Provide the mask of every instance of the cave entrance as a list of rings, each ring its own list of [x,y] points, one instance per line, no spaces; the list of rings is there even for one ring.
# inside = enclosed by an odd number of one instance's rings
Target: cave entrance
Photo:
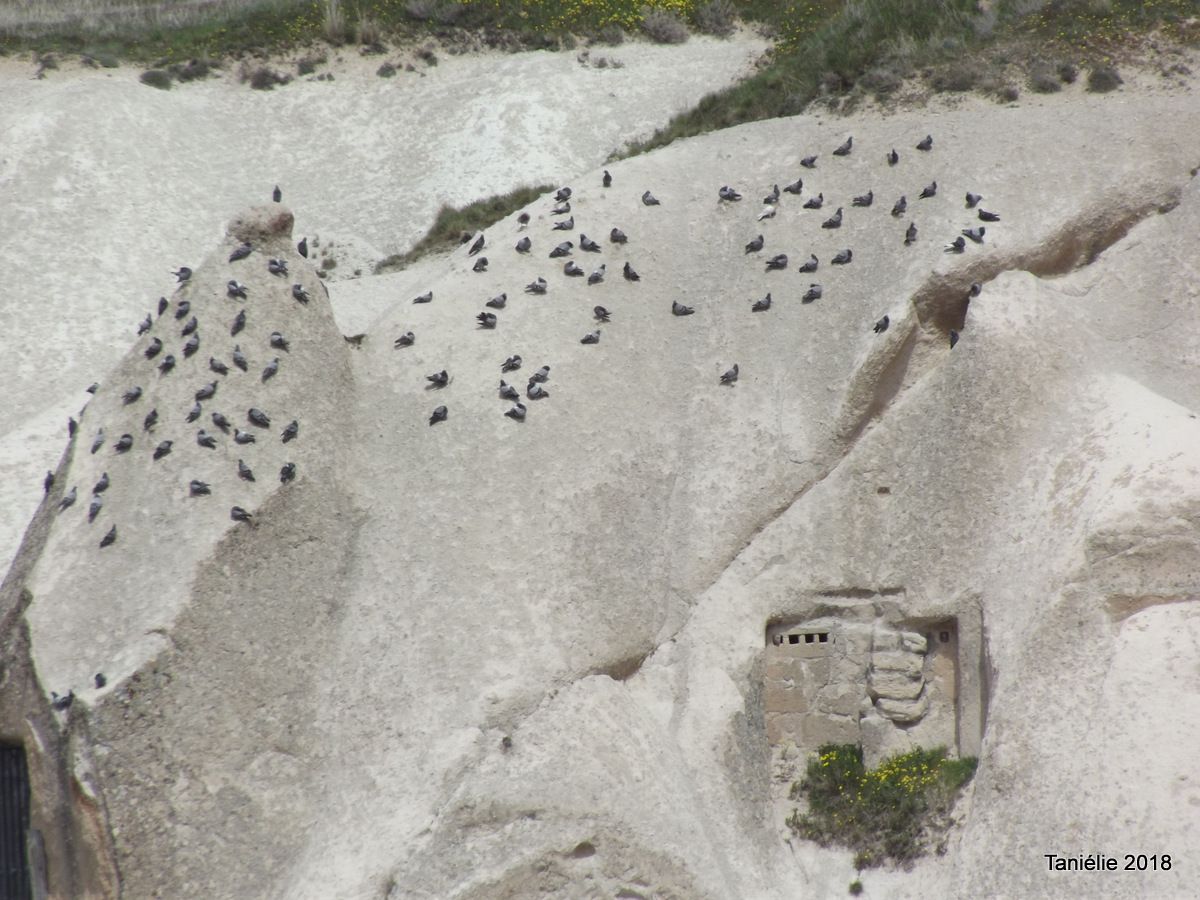
[[[30,815],[30,793],[28,772],[24,750],[22,746],[0,745],[0,897],[16,900],[28,900],[32,894],[26,844]]]

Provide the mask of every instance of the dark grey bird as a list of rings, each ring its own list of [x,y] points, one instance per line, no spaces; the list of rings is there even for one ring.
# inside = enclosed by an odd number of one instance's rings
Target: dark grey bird
[[[956,238],[944,248],[945,252],[963,253],[965,247],[965,241],[964,237],[960,236]]]
[[[770,309],[772,301],[770,291],[766,296],[753,302],[751,309],[752,312],[766,311]]]
[[[124,392],[122,396],[123,405],[129,405],[137,401],[141,397],[143,392],[141,386],[136,386]]]
[[[968,298],[972,299],[980,295],[982,288],[982,284],[979,282],[974,282],[969,286]]]
[[[294,283],[292,286],[291,292],[294,299],[303,304],[307,304],[310,300],[310,295],[302,285],[298,283]]]
[[[610,321],[611,312],[601,305],[596,305],[593,309],[594,316],[597,321],[606,322],[606,323]]]
[[[777,270],[781,270],[786,268],[788,263],[788,258],[786,254],[777,254],[766,261],[766,271]]]
[[[256,442],[256,436],[252,433],[242,431],[235,426],[234,431],[234,439],[236,444],[243,445]]]
[[[434,409],[430,417],[429,422],[430,426],[440,422],[446,421],[448,414],[448,408],[444,405],[440,405]]]
[[[159,416],[156,408],[154,408],[146,416],[143,421],[143,427],[144,431],[151,431],[157,423]]]
[[[906,196],[902,195],[895,203],[891,211],[891,216],[898,218],[904,215],[907,209],[907,203]]]
[[[153,460],[158,460],[170,453],[174,442],[170,440],[164,440],[158,444],[153,453]]]
[[[585,234],[581,233],[580,236],[580,248],[582,251],[593,252],[601,252],[601,246],[594,241],[588,238]]]
[[[176,358],[171,354],[167,354],[162,360],[159,365],[158,368],[161,374],[164,375],[168,374],[174,367],[176,363]]]
[[[822,228],[827,229],[835,229],[841,227],[843,216],[843,207],[838,207],[834,215],[822,223]]]
[[[915,223],[910,223],[906,230],[904,243],[907,245],[913,244],[916,240],[918,231]]]
[[[229,434],[229,432],[231,425],[227,418],[223,414],[218,411],[214,411],[211,415],[211,419],[216,427],[226,434]]]
[[[97,690],[104,688],[107,683],[106,677],[101,673],[97,673],[94,677],[94,685]]]
[[[72,417],[68,417],[68,434],[69,438],[73,438],[77,431],[78,427],[78,422]]]
[[[204,429],[200,429],[197,434],[197,444],[208,449],[215,449],[216,445],[216,438],[213,436],[208,434]]]
[[[660,201],[656,199],[648,189],[643,194],[641,199],[644,205],[650,206],[655,205],[660,205]]]
[[[811,254],[809,260],[807,261],[798,268],[798,272],[803,273],[809,273],[817,271],[819,265],[819,261],[815,254]]]
[[[850,155],[852,148],[853,140],[852,136],[847,138],[845,142],[832,152],[834,156],[846,156]]]
[[[414,298],[412,302],[415,304],[422,304],[431,302],[433,298],[433,294],[432,290],[430,290]]]
[[[246,358],[240,349],[240,345],[236,345],[232,353],[232,358],[235,365],[237,367],[244,372],[248,371],[248,364]]]
[[[189,495],[193,497],[211,494],[211,489],[209,484],[199,480],[191,480],[189,484]]]
[[[281,202],[282,198],[282,192],[277,184],[274,188],[272,196],[273,201],[277,203]]]
[[[198,351],[200,344],[200,339],[198,334],[193,334],[185,343],[182,349],[183,354],[186,359],[193,355]]]
[[[174,316],[175,320],[181,320],[189,314],[190,310],[190,302],[186,300],[181,300],[177,306]]]
[[[524,236],[516,243],[515,248],[517,252],[526,253],[530,251],[532,244],[531,240],[528,235]]]
[[[719,188],[718,195],[720,200],[724,201],[733,202],[739,201],[743,198],[741,194],[727,185],[726,185]]]
[[[774,184],[773,189],[769,194],[764,197],[762,202],[767,205],[772,205],[777,204],[780,198],[780,188],[778,184]]]
[[[479,253],[483,248],[485,244],[485,237],[481,231],[467,252],[469,256],[473,256]]]
[[[558,230],[569,231],[574,229],[574,218],[572,216],[567,219],[557,222],[553,224],[552,230]]]
[[[290,344],[279,331],[274,331],[270,336],[269,342],[271,347],[282,350],[286,352],[290,352]]]
[[[231,326],[231,336],[235,336],[244,329],[246,322],[246,310],[242,309],[237,315]]]
[[[628,261],[624,263],[623,272],[623,277],[627,280],[633,282],[640,281],[640,276],[632,267]]]
[[[247,287],[235,280],[230,280],[227,284],[227,296],[231,298],[236,298],[245,299],[247,295]]]
[[[251,244],[247,243],[242,243],[236,247],[228,258],[228,262],[231,263],[244,259],[252,253],[253,249]]]
[[[209,399],[215,395],[217,388],[217,382],[214,381],[204,386],[195,393],[194,398],[197,402]]]
[[[269,273],[278,276],[284,276],[288,275],[288,267],[285,260],[272,258],[268,260],[268,269]]]
[[[280,474],[280,482],[283,484],[287,484],[294,480],[296,469],[295,463],[291,462],[287,462],[281,467]]]
[[[546,294],[548,289],[548,284],[545,279],[539,276],[536,280],[525,286],[524,290],[528,293],[539,294]]]
[[[601,332],[598,329],[589,333],[582,338],[580,342],[582,344],[598,344],[600,340],[600,336]]]
[[[60,511],[64,510],[75,503],[77,496],[77,488],[73,486],[69,492],[64,495],[60,502],[59,507]]]
[[[502,293],[486,301],[485,306],[495,309],[504,309],[507,301],[507,296],[506,292],[502,292]]]
[[[304,258],[308,258],[308,250],[307,237],[303,237],[297,246],[297,252]]]
[[[114,452],[119,453],[124,453],[132,448],[134,440],[131,434],[126,433],[120,437],[114,446]]]
[[[549,393],[538,383],[531,380],[527,386],[526,395],[528,399],[537,400],[549,397]]]
[[[928,135],[916,145],[916,149],[920,151],[931,151],[933,144],[933,139],[931,135]]]
[[[472,270],[477,273],[486,272],[489,264],[488,258],[484,256],[478,258],[473,265]]]
[[[983,198],[982,195],[970,192],[965,193],[965,205],[967,209],[974,209]]]
[[[282,443],[287,443],[294,439],[298,436],[299,426],[298,420],[293,420],[284,430],[281,434],[282,439]]]
[[[559,202],[569,200],[573,192],[569,186],[563,186],[555,194],[554,199]]]
[[[816,197],[812,197],[803,203],[803,208],[808,209],[820,209],[823,205],[823,193],[819,193]]]
[[[982,221],[991,223],[1000,221],[1000,217],[999,215],[980,208],[978,211],[978,218]]]
[[[606,170],[604,170],[602,180],[602,186],[605,188],[611,187],[612,181],[612,177],[610,173]]]
[[[885,314],[873,325],[873,331],[876,335],[884,332],[888,329],[890,322],[889,316]]]
[[[527,212],[522,212],[518,217],[518,222],[520,226],[524,227],[529,223],[530,219],[530,214]]]
[[[516,388],[506,382],[505,380],[501,379],[499,387],[499,395],[501,399],[514,400],[519,400],[519,393]]]
[[[802,158],[800,162],[800,165],[806,168],[812,169],[816,167],[818,156],[813,155]]]
[[[761,251],[764,245],[764,236],[760,234],[755,238],[753,239],[745,245],[745,253],[755,253]]]
[[[919,198],[924,199],[931,198],[937,195],[937,185],[936,181],[933,181],[920,192]]]
[[[268,415],[260,409],[251,406],[247,413],[248,420],[253,424],[262,428],[269,428],[272,423]]]
[[[525,420],[527,409],[525,405],[518,400],[511,408],[504,413],[505,416],[512,418],[517,421],[522,422]]]
[[[168,306],[168,300],[164,297],[160,297],[158,303],[157,312],[160,317],[166,310]]]
[[[587,283],[589,286],[597,284],[603,281],[606,271],[606,264],[602,264],[588,276]]]
[[[501,371],[505,372],[517,370],[521,367],[523,361],[521,355],[511,355],[502,364]]]
[[[976,228],[963,229],[961,234],[976,243],[981,244],[984,242],[984,237],[986,230],[985,226],[980,226]]]
[[[562,201],[552,208],[551,213],[553,215],[565,215],[571,212],[571,205],[569,201]]]
[[[173,270],[172,273],[176,278],[178,283],[183,283],[189,280],[193,274],[192,269],[186,266],[180,266],[177,270]]]
[[[889,166],[893,166],[897,164],[899,160],[899,156],[896,150],[893,147],[888,154],[886,158]]]
[[[85,389],[89,394],[95,395],[100,386],[98,382],[93,382],[89,387]]]
[[[426,380],[430,383],[427,387],[441,388],[447,385],[449,381],[449,377],[446,369],[439,372],[426,376]]]
[[[100,494],[107,490],[110,485],[110,480],[107,472],[104,472],[93,488],[92,494]]]
[[[959,339],[959,333],[955,330],[951,329],[949,332],[949,340],[951,350],[955,346]]]
[[[549,257],[552,258],[559,258],[570,255],[571,251],[574,246],[573,242],[569,241],[564,241],[559,244],[550,252]]]
[[[564,266],[563,270],[565,275],[573,277],[579,277],[584,275],[584,270],[573,261],[568,261]]]
[[[532,382],[545,383],[548,379],[550,375],[550,365],[543,365],[532,375],[530,379]]]
[[[104,443],[105,437],[103,428],[99,428],[91,446],[91,453],[95,454]]]
[[[43,482],[44,493],[48,494],[52,488],[55,480],[54,472],[47,469],[47,472]]]
[[[739,377],[739,364],[734,364],[733,366],[723,373],[720,377],[720,383],[727,386],[736,383]]]
[[[73,690],[64,696],[60,696],[55,692],[51,690],[52,707],[55,711],[62,712],[67,710],[72,704],[74,700]],[[112,535],[114,541],[115,539],[115,526]],[[102,539],[101,546],[108,546]],[[112,544],[112,541],[107,542]]]
[[[279,358],[273,358],[264,368],[261,374],[261,381],[265,383],[265,382],[273,377],[277,374],[279,367]]]
[[[852,206],[857,207],[870,207],[873,202],[873,190],[869,190],[867,194],[854,197],[852,201]]]
[[[395,339],[393,345],[395,349],[411,346],[415,341],[415,335],[412,331],[408,331]]]
[[[243,480],[253,482],[256,480],[252,471],[244,462],[244,460],[240,459],[238,461],[238,476]]]
[[[847,265],[853,260],[853,252],[849,247],[837,253],[832,259],[830,264],[835,265]]]
[[[823,294],[822,285],[813,283],[809,285],[808,289],[802,297],[802,303],[810,303],[821,298]]]
[[[238,522],[246,522],[251,521],[252,517],[251,514],[239,506],[234,506],[231,508],[230,515],[231,519]]]
[[[477,314],[476,318],[481,328],[486,329],[493,329],[497,326],[498,318],[494,313],[484,311]]]
[[[200,417],[202,413],[202,408],[200,402],[196,401],[186,417],[186,422],[191,423],[197,421]]]
[[[676,316],[686,316],[694,314],[695,311],[693,307],[686,306],[676,301],[672,301],[672,314]]]
[[[217,374],[224,375],[228,375],[228,368],[222,361],[218,360],[214,357],[210,357],[209,364],[210,370]]]
[[[616,227],[611,229],[609,238],[611,243],[619,244],[623,244],[627,243],[627,235],[620,229]]]
[[[150,314],[147,314],[146,318],[139,324],[137,332],[138,337],[147,332],[152,328],[152,318]]]
[[[114,524],[101,540],[99,546],[103,548],[110,546],[117,541],[117,526]]]
[[[794,182],[785,186],[784,186],[783,191],[794,195],[801,195],[803,188],[803,178],[799,178]]]

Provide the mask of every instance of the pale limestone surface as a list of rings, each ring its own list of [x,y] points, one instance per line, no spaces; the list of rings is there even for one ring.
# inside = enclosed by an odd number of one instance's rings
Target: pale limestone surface
[[[243,489],[226,461],[212,480],[257,515],[248,527],[176,500],[184,469],[207,462],[193,445],[174,472],[141,459],[109,493],[128,530],[104,552],[78,506],[57,518],[42,508],[5,589],[6,605],[26,588],[29,656],[43,691],[80,689],[69,717],[5,710],[5,725],[22,721],[98,800],[108,831],[52,859],[52,870],[98,868],[111,852],[127,896],[270,897],[798,897],[840,895],[854,874],[849,854],[789,841],[774,806],[761,700],[765,625],[817,592],[902,588],[911,596],[982,608],[988,702],[980,765],[946,852],[908,873],[866,872],[869,897],[1192,896],[1195,882],[1182,864],[1168,872],[1047,875],[1041,853],[1200,853],[1200,796],[1192,750],[1200,739],[1197,501],[1197,283],[1199,104],[1190,94],[1055,98],[1023,107],[904,112],[887,118],[791,119],[744,126],[611,166],[616,184],[604,192],[597,171],[572,180],[577,228],[600,240],[614,224],[630,234],[627,248],[574,256],[586,268],[607,261],[606,282],[588,288],[550,259],[549,197],[532,205],[534,253],[518,256],[515,215],[487,230],[489,272],[474,274],[465,248],[378,283],[382,312],[357,352],[340,340],[321,291],[303,308],[264,273],[247,282],[267,317],[301,336],[270,402],[303,411],[304,479]],[[124,413],[110,394],[147,366],[135,346],[97,397],[55,491],[95,476],[83,442],[97,423],[118,434]],[[499,363],[514,351],[552,375],[522,426],[504,418]],[[716,189],[729,182],[753,199],[800,175],[829,202],[814,213],[786,195],[774,220],[756,224],[757,203],[719,204]],[[941,246],[974,219],[961,205],[967,189],[1004,217],[960,257]],[[204,335],[228,271],[223,244],[196,274]],[[496,331],[478,331],[472,317],[500,290],[510,295]],[[971,281],[984,281],[952,351],[946,337]],[[597,302],[614,312],[597,347],[579,345]],[[257,381],[232,375],[217,398],[259,399]],[[181,378],[138,403],[188,403]],[[424,376],[445,367],[454,378],[444,390],[426,390]],[[764,273],[763,258],[787,251],[790,271]],[[105,692],[80,690],[95,669],[110,675]],[[837,161],[828,152],[852,132],[855,154]],[[818,226],[840,204],[847,222],[838,232]],[[822,260],[815,277],[793,271],[811,251]],[[551,282],[544,298],[521,292],[537,274]],[[887,211],[906,192],[912,215],[897,222]],[[810,279],[825,284],[821,301],[798,301]],[[831,270],[827,259],[850,245],[853,265]],[[871,188],[877,205],[853,210],[848,199]],[[761,230],[768,247],[748,257],[741,246]],[[901,246],[910,217],[922,230],[916,247]],[[737,386],[718,387],[719,373],[739,362]],[[763,315],[748,306],[770,289],[776,305]],[[937,143],[928,156],[908,149],[928,132]],[[671,317],[672,299],[697,307],[694,317]],[[637,285],[619,277],[627,258],[643,276]],[[391,340],[411,328],[416,345],[395,351]],[[426,424],[435,405],[449,406],[448,422]],[[815,172],[797,166],[807,152],[822,153]],[[870,325],[886,311],[892,327],[876,337]],[[893,170],[882,159],[892,145],[904,156]],[[936,177],[938,198],[915,198]],[[297,280],[314,280],[292,255]]]

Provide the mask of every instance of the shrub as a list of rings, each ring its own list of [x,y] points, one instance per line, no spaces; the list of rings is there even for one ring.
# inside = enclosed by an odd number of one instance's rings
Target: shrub
[[[625,35],[620,25],[614,22],[603,26],[597,33],[595,39],[598,43],[609,46],[620,46],[624,41]]]
[[[698,6],[693,13],[693,22],[700,33],[723,37],[733,33],[736,12],[730,0],[711,0]]]
[[[172,81],[168,72],[160,69],[151,69],[143,72],[140,77],[141,83],[163,90],[169,90],[172,86]]]
[[[252,89],[259,90],[271,90],[277,85],[285,85],[290,81],[290,77],[282,75],[268,67],[263,66],[256,69],[249,77],[249,83]]]
[[[879,97],[885,96],[900,88],[903,82],[902,76],[893,68],[889,66],[878,66],[866,72],[860,80],[862,87]]]
[[[423,47],[415,51],[417,57],[430,66],[436,66],[438,63],[438,58],[432,49],[428,47]]]
[[[431,21],[444,25],[451,25],[459,19],[466,9],[462,4],[453,0],[408,0],[405,6],[405,11],[411,17],[419,21]]]
[[[378,48],[378,52],[383,52],[382,43],[382,29],[379,22],[374,17],[364,14],[360,14],[355,27],[356,40],[358,44],[367,46],[373,49]]]
[[[856,879],[850,882],[848,889],[849,893],[854,896],[862,895],[864,888],[861,879],[856,878]]]
[[[341,7],[341,0],[323,0],[322,9],[322,30],[326,38],[335,45],[340,44],[347,35],[347,22]]]
[[[184,65],[172,67],[172,73],[181,83],[205,78],[210,74],[212,67],[206,59],[198,58],[191,60]]]
[[[298,74],[302,76],[311,74],[315,72],[317,66],[324,64],[327,60],[325,56],[304,56],[296,62]]]
[[[389,62],[385,62],[378,68],[376,73],[378,77],[389,78],[395,76],[397,69],[395,65]]]
[[[643,7],[641,27],[646,34],[656,43],[672,44],[680,44],[687,41],[689,34],[686,24],[675,14],[667,10]]]
[[[932,85],[937,92],[966,92],[974,89],[980,80],[982,73],[978,64],[968,61],[958,61],[945,66],[934,73],[932,80]]]
[[[1117,89],[1123,82],[1116,68],[1109,65],[1098,65],[1089,71],[1087,82],[1087,91],[1098,93],[1106,93]]]
[[[1065,61],[1058,64],[1057,69],[1057,73],[1062,82],[1068,84],[1073,84],[1077,77],[1077,67],[1069,61]]]
[[[1062,83],[1056,74],[1047,67],[1041,66],[1033,69],[1030,73],[1028,81],[1030,89],[1035,92],[1044,94],[1057,92],[1062,89]]]

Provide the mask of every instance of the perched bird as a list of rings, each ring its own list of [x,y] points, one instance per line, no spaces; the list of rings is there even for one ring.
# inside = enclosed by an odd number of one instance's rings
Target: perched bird
[[[522,422],[525,420],[527,409],[525,405],[518,400],[511,408],[504,413],[505,416],[512,418],[517,421]]]
[[[569,200],[573,192],[569,186],[563,186],[556,193],[554,199],[559,202]]]
[[[745,245],[745,253],[749,254],[749,253],[761,251],[764,245],[764,236],[760,234],[755,238],[753,239]]]
[[[527,253],[530,251],[532,244],[531,240],[528,235],[524,236],[516,243],[515,248],[517,252],[523,253]]]
[[[623,277],[628,281],[635,282],[640,281],[640,276],[632,267],[628,261],[624,263],[623,272]]]
[[[246,358],[240,349],[240,345],[236,345],[232,353],[232,358],[235,365],[237,367],[244,372],[248,371],[248,364]]]
[[[816,167],[818,156],[814,155],[802,158],[800,162],[801,166],[811,169]]]
[[[530,214],[527,212],[522,212],[518,217],[518,222],[520,226],[524,227],[529,223],[530,219]]]
[[[986,229],[983,225],[976,228],[963,229],[961,234],[976,243],[981,244],[984,242],[984,237]]]
[[[200,429],[197,434],[197,444],[202,447],[209,449],[216,449],[216,438],[213,436],[208,434],[204,429]]]
[[[47,472],[43,482],[44,493],[48,494],[52,488],[55,480],[55,476],[53,471],[47,470]]]
[[[949,332],[949,340],[951,350],[955,346],[958,341],[959,337],[959,333],[955,330],[951,329]]]
[[[449,378],[448,374],[446,370],[441,370],[440,372],[426,376],[426,380],[430,383],[427,387],[441,388],[448,384]]]
[[[982,221],[991,223],[1000,221],[1000,217],[999,215],[980,208],[978,211],[978,218]]]
[[[197,401],[203,401],[209,399],[215,395],[217,388],[217,382],[214,381],[204,386],[195,393],[194,398]]]
[[[964,237],[960,236],[956,238],[944,248],[945,252],[963,253],[965,247],[965,242]]]
[[[168,302],[165,297],[160,297],[158,303],[157,312],[160,317],[166,310],[168,306]]]
[[[867,194],[854,197],[851,204],[856,207],[870,207],[873,202],[873,190],[869,190]]]
[[[190,302],[186,300],[181,300],[177,306],[174,316],[175,320],[181,320],[189,314],[190,310]]]
[[[158,367],[161,374],[164,375],[168,374],[174,367],[177,362],[173,354],[167,354],[160,363]]]
[[[543,365],[530,378],[531,382],[544,383],[548,380],[550,373],[550,365]]]
[[[506,382],[505,380],[501,379],[499,387],[499,395],[501,399],[515,400],[519,400],[519,393],[516,388]]]
[[[124,392],[122,396],[123,405],[129,405],[137,401],[142,395],[143,391],[140,386],[136,386]]]
[[[777,254],[766,261],[766,271],[785,269],[788,263],[788,258],[786,254]]]
[[[440,405],[434,409],[429,420],[429,425],[431,426],[437,423],[445,421],[448,416],[448,408],[444,405]]]
[[[815,254],[811,254],[809,260],[803,264],[798,268],[798,272],[803,273],[809,273],[817,271],[819,265],[819,261]]]
[[[571,212],[571,205],[569,201],[563,201],[552,208],[551,213],[553,215],[565,215]]]
[[[726,185],[721,187],[718,192],[719,199],[723,201],[734,202],[742,200],[742,195],[732,188]]]
[[[853,139],[851,135],[842,145],[833,151],[833,155],[838,156],[847,156],[851,154]]]
[[[770,291],[766,296],[758,300],[754,301],[751,308],[752,312],[766,311],[770,309],[772,301]]]
[[[803,178],[799,178],[794,182],[785,186],[782,191],[795,195],[801,194],[803,189]]]
[[[95,437],[91,446],[91,453],[94,454],[98,451],[105,441],[105,437],[103,428],[100,428]]]
[[[158,444],[153,453],[153,460],[158,460],[170,453],[174,442],[170,440],[164,440]]]
[[[103,548],[110,546],[117,541],[117,526],[114,524],[101,540],[99,546]]]
[[[219,411],[215,411],[210,415],[214,425],[224,433],[228,435],[231,425],[227,418],[221,413]]]
[[[816,197],[811,197],[803,204],[803,208],[808,209],[820,209],[823,205],[823,193],[819,193]]]
[[[965,205],[967,209],[974,209],[983,198],[981,195],[970,192],[966,192],[965,197]]]
[[[126,433],[120,437],[114,446],[114,452],[119,453],[126,453],[133,445],[134,440],[131,434]]]
[[[502,293],[486,301],[485,306],[495,309],[504,309],[507,301],[507,296],[506,292],[502,292]]]
[[[228,258],[228,262],[231,263],[244,259],[250,255],[253,249],[251,244],[247,243],[242,243],[236,247]]]
[[[236,298],[245,299],[247,295],[247,287],[235,280],[230,280],[227,284],[227,296],[231,298]]]
[[[777,212],[777,208],[774,206],[766,206],[756,217],[756,221],[762,221],[768,219],[774,218]]]
[[[270,334],[269,342],[271,347],[282,350],[286,352],[290,351],[290,344],[279,331],[275,331]]]
[[[262,428],[270,428],[271,421],[268,415],[260,409],[252,407],[248,409],[247,416],[248,420],[253,424]]]
[[[848,264],[852,261],[853,255],[852,250],[848,248],[841,251],[834,256],[831,261],[831,265],[844,265]]]
[[[891,211],[891,216],[898,218],[904,215],[907,209],[907,203],[906,196],[902,195],[895,203]]]
[[[647,206],[660,205],[660,201],[655,198],[649,190],[643,192],[642,199],[643,204]]]
[[[610,242],[617,244],[625,244],[627,241],[627,236],[621,229],[614,227],[610,232],[610,237],[609,235]]]
[[[588,276],[587,283],[589,286],[597,284],[603,281],[606,271],[606,264],[602,264]]]
[[[598,344],[600,339],[600,330],[596,330],[589,333],[582,338],[580,342],[582,344]]]
[[[291,462],[287,462],[281,467],[280,474],[280,481],[283,485],[289,483],[294,480],[296,468],[295,463]]]
[[[571,251],[574,246],[573,242],[569,241],[564,241],[557,245],[549,254],[549,258],[559,258],[570,255]]]
[[[893,166],[897,164],[899,160],[899,156],[896,150],[892,148],[886,157],[889,166]]]
[[[933,181],[920,192],[919,198],[924,199],[931,198],[935,196],[937,192],[937,185],[936,181]]]
[[[810,303],[822,297],[823,293],[822,286],[814,283],[809,285],[808,289],[802,297],[802,303]]]
[[[517,370],[521,367],[523,361],[521,355],[511,355],[502,363],[501,372],[507,372]]]
[[[69,438],[73,438],[78,429],[78,422],[72,417],[68,417],[68,434]]]
[[[477,314],[476,318],[481,328],[486,329],[495,329],[498,320],[496,314],[484,311]]]
[[[277,203],[281,202],[282,198],[282,194],[280,189],[277,184],[274,188],[272,197],[273,201]]]
[[[889,316],[885,314],[873,325],[873,333],[878,334],[883,333],[889,327],[890,321]]]
[[[297,252],[304,258],[308,258],[308,248],[307,237],[303,237],[297,246]]]
[[[546,294],[548,289],[548,284],[545,279],[539,276],[536,280],[525,286],[524,290],[528,293],[539,294]]]
[[[182,266],[176,270],[172,270],[172,274],[176,277],[178,283],[183,283],[189,280],[193,274],[192,269],[186,266]]]
[[[242,459],[238,459],[238,476],[243,480],[253,482],[256,480],[251,469],[246,465]]]
[[[236,444],[243,445],[256,442],[256,436],[252,433],[242,431],[235,426],[234,431],[234,439]]]
[[[278,276],[284,276],[288,275],[288,268],[285,260],[277,259],[269,259],[268,264],[268,269],[269,273]]]
[[[107,472],[104,472],[93,488],[92,494],[100,494],[107,490],[110,485],[110,480]]]
[[[189,424],[199,419],[202,412],[202,408],[200,402],[196,401],[185,419]]]
[[[593,252],[601,252],[601,246],[594,241],[588,238],[585,234],[581,233],[580,236],[580,248],[582,251]]]
[[[835,229],[841,227],[843,216],[843,207],[838,207],[834,215],[822,223],[822,228],[827,229]]]
[[[191,480],[189,484],[189,495],[193,497],[211,494],[211,489],[209,484],[199,480]]]
[[[77,496],[77,488],[73,486],[68,493],[64,495],[60,502],[59,507],[60,511],[64,510],[75,503]]]
[[[534,400],[543,399],[549,397],[549,393],[538,383],[531,380],[527,386],[526,395],[528,399]]]
[[[569,219],[562,220],[553,224],[552,230],[558,230],[569,231],[574,229],[574,219],[572,215]]]
[[[767,205],[773,205],[779,202],[780,196],[780,189],[778,184],[774,184],[773,189],[769,194],[764,197],[762,202]]]
[[[565,275],[573,277],[579,277],[584,275],[584,270],[573,261],[568,261],[564,266],[563,270]]]
[[[193,334],[185,343],[182,349],[183,354],[186,359],[193,355],[198,351],[200,344],[200,339],[198,334]]]
[[[156,408],[154,408],[146,416],[143,421],[143,427],[144,431],[151,431],[157,423],[159,416]]]
[[[108,681],[102,673],[97,673],[94,677],[94,685],[97,690],[104,688]]]
[[[408,331],[395,339],[393,345],[395,350],[404,347],[412,346],[415,340],[415,336],[412,331]]]
[[[281,434],[282,439],[282,443],[287,443],[294,439],[298,436],[299,426],[298,420],[293,420],[284,430]]]
[[[969,286],[968,299],[972,299],[976,297],[981,293],[982,285],[980,282],[974,282]]]
[[[422,304],[431,302],[433,298],[433,294],[432,290],[430,290],[414,298],[412,302],[415,304]]]
[[[240,522],[246,522],[251,521],[252,517],[251,514],[239,506],[233,506],[230,512],[230,516],[232,520]]]
[[[910,223],[906,230],[904,242],[906,246],[913,244],[916,240],[918,231],[915,223]]]
[[[933,139],[931,135],[928,135],[916,145],[916,149],[920,151],[931,151],[933,144]]]
[[[74,698],[73,691],[69,691],[67,695],[61,696],[51,690],[52,708],[56,711],[61,712],[65,711],[72,705]],[[115,526],[112,534],[115,541]],[[108,546],[102,540],[101,546]],[[107,542],[112,544],[112,541]]]
[[[594,317],[598,321],[609,323],[611,314],[604,306],[598,305],[593,308]]]
[[[152,328],[152,318],[150,314],[147,314],[146,318],[139,324],[137,332],[138,337],[147,332]]]
[[[735,363],[735,364],[720,376],[720,383],[727,386],[736,383],[739,377],[739,365]]]
[[[181,332],[181,336],[187,336],[195,332],[198,327],[198,318],[194,315],[192,315],[182,328]]]
[[[89,387],[85,389],[89,394],[95,395],[100,386],[98,382],[93,382]]]
[[[672,301],[672,314],[676,316],[686,316],[691,315],[695,312],[694,308],[681,304],[677,301]]]
[[[605,188],[611,187],[612,181],[612,177],[610,173],[606,170],[604,170],[602,180],[602,186]]]
[[[294,283],[292,286],[291,292],[294,299],[303,304],[307,304],[310,300],[310,296],[304,287],[299,283]]]
[[[246,312],[243,308],[237,315],[232,323],[230,332],[231,336],[235,336],[244,329],[246,322]]]
[[[483,233],[480,232],[468,251],[468,256],[474,256],[482,250],[485,244],[485,238]]]
[[[477,259],[473,265],[472,270],[477,273],[486,272],[489,264],[488,258],[485,255]]]

